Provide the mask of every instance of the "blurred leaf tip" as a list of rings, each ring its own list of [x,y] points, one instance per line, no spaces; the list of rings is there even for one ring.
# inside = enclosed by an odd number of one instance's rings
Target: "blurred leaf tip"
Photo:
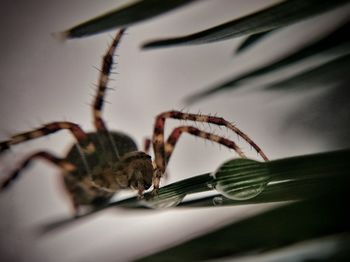
[[[123,27],[127,27],[134,24],[154,17],[191,3],[199,0],[148,0],[134,1],[136,0],[127,2],[124,6],[115,9],[99,16],[77,25],[71,28],[65,32],[68,38],[74,38],[83,37],[99,33],[115,28]]]

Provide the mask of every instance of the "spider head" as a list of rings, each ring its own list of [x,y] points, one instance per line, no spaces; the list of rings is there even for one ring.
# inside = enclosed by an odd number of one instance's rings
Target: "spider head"
[[[120,159],[119,166],[117,174],[115,178],[118,184],[122,187],[138,190],[139,196],[142,196],[144,190],[146,190],[151,187],[152,183],[153,175],[154,170],[152,162],[151,157],[145,153],[140,151],[132,152],[126,154]]]

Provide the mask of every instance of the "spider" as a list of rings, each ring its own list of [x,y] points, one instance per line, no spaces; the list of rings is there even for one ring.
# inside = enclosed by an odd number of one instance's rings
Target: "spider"
[[[170,111],[159,114],[156,118],[152,140],[146,139],[143,152],[138,149],[134,141],[127,135],[121,132],[108,130],[107,126],[102,117],[102,110],[107,86],[113,63],[114,54],[125,29],[121,29],[116,35],[103,58],[98,84],[98,88],[92,106],[93,121],[96,131],[87,133],[76,123],[65,121],[53,122],[46,124],[39,128],[12,136],[9,140],[0,142],[0,153],[4,152],[13,145],[52,134],[58,131],[65,130],[69,131],[76,141],[63,159],[47,151],[38,151],[27,156],[17,169],[12,172],[0,185],[1,191],[9,187],[29,165],[34,159],[42,159],[54,165],[61,170],[65,187],[69,195],[76,215],[81,207],[86,206],[92,208],[97,208],[108,203],[113,195],[119,190],[128,189],[138,190],[138,196],[142,198],[143,192],[153,186],[153,192],[157,192],[160,185],[160,180],[164,174],[176,144],[181,134],[186,133],[221,144],[237,152],[240,157],[245,158],[244,154],[235,142],[221,136],[201,130],[196,127],[186,125],[175,128],[166,140],[164,136],[165,119],[174,119],[208,123],[226,127],[241,137],[255,149],[263,159],[267,160],[266,156],[259,147],[248,136],[235,126],[222,118],[214,116],[186,113],[179,111]],[[154,150],[154,161],[148,153],[151,142]]]

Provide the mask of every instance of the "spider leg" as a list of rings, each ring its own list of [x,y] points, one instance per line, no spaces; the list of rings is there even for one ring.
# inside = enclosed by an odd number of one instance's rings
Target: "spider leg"
[[[143,151],[147,154],[149,153],[151,144],[151,139],[147,137],[147,138],[144,139],[143,144]]]
[[[143,151],[147,154],[149,154],[152,141],[151,139],[147,137],[147,138],[144,139],[143,144]],[[169,175],[169,171],[166,170],[162,175],[163,181],[166,181],[168,179]]]
[[[98,88],[93,105],[93,112],[94,124],[97,130],[102,131],[106,131],[107,127],[102,118],[102,114],[101,114],[108,82],[111,71],[113,64],[113,57],[116,49],[125,30],[126,29],[121,29],[117,34],[109,48],[103,58],[102,64],[102,68],[100,74],[98,84]]]
[[[203,122],[220,126],[224,126],[235,133],[242,138],[255,149],[258,154],[266,161],[268,160],[267,156],[264,153],[259,146],[242,131],[231,123],[220,117],[212,116],[197,114],[184,113],[180,111],[169,111],[161,114],[157,116],[156,121],[154,133],[155,137],[162,132],[164,132],[164,127],[165,119],[168,118],[183,120],[187,120],[197,122]]]
[[[156,160],[156,164],[160,172],[157,172],[154,181],[154,186],[156,190],[159,186],[160,179],[162,175],[166,171],[166,167],[172,154],[176,144],[179,139],[181,134],[185,132],[195,136],[221,144],[231,149],[235,150],[240,157],[244,158],[246,157],[238,145],[234,142],[226,138],[207,132],[201,130],[195,127],[191,126],[182,126],[175,128],[169,136],[165,144],[161,145],[157,145],[157,151],[162,147],[161,154],[157,154],[161,159]],[[162,154],[165,156],[160,156]]]
[[[59,158],[50,153],[44,151],[40,151],[33,154],[32,154],[24,160],[20,166],[20,167],[15,170],[4,180],[0,183],[0,191],[1,191],[7,188],[11,185],[13,181],[17,179],[24,169],[28,167],[32,160],[37,159],[35,158],[43,159],[55,165],[60,168],[60,169],[66,173],[68,173],[72,172],[76,169],[75,165],[61,158]]]
[[[241,158],[246,158],[246,157],[240,147],[233,141],[218,135],[203,131],[195,127],[191,126],[181,126],[176,128],[175,128],[169,136],[164,146],[165,156],[165,162],[167,166],[167,162],[168,163],[172,153],[178,140],[183,132],[189,133],[190,134],[194,136],[200,137],[204,139],[212,141],[227,147],[234,150]]]
[[[56,132],[62,130],[69,130],[76,139],[83,151],[84,152],[89,154],[94,152],[95,150],[93,143],[89,142],[86,133],[81,129],[79,125],[69,122],[65,121],[63,122],[54,122],[44,125],[40,128],[27,132],[21,133],[17,135],[11,137],[9,140],[0,142],[0,153],[10,148],[11,145],[18,144],[30,140],[48,135]]]

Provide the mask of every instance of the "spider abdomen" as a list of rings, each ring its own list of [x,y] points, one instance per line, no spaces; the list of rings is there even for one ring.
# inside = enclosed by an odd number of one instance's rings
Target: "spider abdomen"
[[[69,150],[65,159],[76,167],[74,171],[63,176],[66,189],[72,198],[73,204],[76,207],[83,205],[89,205],[96,206],[104,204],[109,201],[112,196],[123,187],[113,184],[108,180],[112,179],[111,174],[108,172],[113,169],[124,155],[138,150],[135,142],[126,134],[119,132],[112,131],[110,132],[99,131],[97,132],[87,133],[88,140],[94,145],[94,152],[85,153],[78,144],[74,144]],[[105,186],[98,186],[102,184]]]

